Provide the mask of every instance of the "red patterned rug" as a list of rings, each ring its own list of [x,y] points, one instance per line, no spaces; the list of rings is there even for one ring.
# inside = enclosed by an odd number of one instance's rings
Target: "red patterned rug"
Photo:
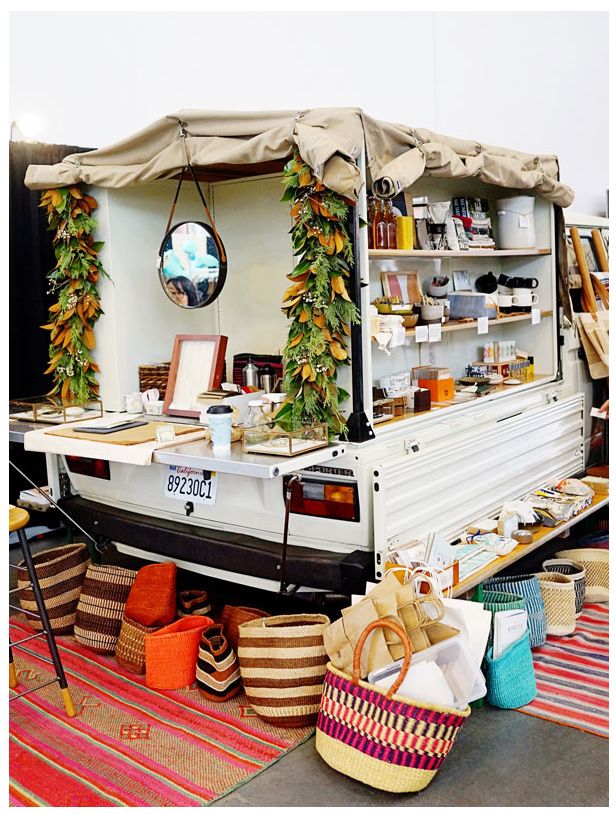
[[[576,620],[576,632],[567,636],[548,636],[546,644],[532,651],[538,692],[536,699],[527,706],[520,708],[521,712],[608,738],[609,683],[608,678],[609,656],[609,604],[593,604],[584,606],[582,615]]]
[[[98,655],[78,644],[71,635],[57,638],[77,715],[73,719],[66,717],[57,684],[52,684],[9,704],[10,744],[10,806],[97,807],[170,807],[205,806],[251,779],[310,736],[313,728],[287,729],[271,726],[255,716],[244,694],[224,703],[209,702],[195,689],[159,691],[146,688],[143,676],[136,676],[118,667],[113,658]],[[48,657],[47,647],[40,638],[27,643],[36,656],[14,651],[20,693],[53,677],[52,667],[38,656]],[[26,624],[12,620],[10,638],[14,641],[32,632]]]

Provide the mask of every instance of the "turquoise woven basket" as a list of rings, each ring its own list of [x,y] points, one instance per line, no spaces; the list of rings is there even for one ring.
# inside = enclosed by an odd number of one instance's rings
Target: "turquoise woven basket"
[[[538,579],[534,574],[530,575],[496,576],[484,582],[484,590],[512,594],[518,597],[524,597],[528,617],[528,632],[531,647],[536,647],[545,643],[547,634],[547,624],[545,608]]]
[[[493,634],[494,614],[501,611],[517,610],[526,609],[526,602],[523,596],[518,596],[509,593],[492,590],[484,590],[483,595],[481,600],[484,608],[492,613],[492,620],[487,644],[487,648],[491,646],[493,639]]]
[[[537,691],[532,657],[528,632],[523,637],[508,647],[497,660],[493,658],[493,649],[489,648],[486,654],[485,663],[487,690],[486,700],[493,706],[506,709],[514,709],[528,704],[536,697]]]

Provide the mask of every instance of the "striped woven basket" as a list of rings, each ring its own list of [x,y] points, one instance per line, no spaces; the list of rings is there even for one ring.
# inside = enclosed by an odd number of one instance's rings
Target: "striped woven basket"
[[[56,635],[67,634],[73,631],[78,601],[88,566],[90,562],[87,546],[81,542],[59,547],[33,555],[32,559],[35,567],[52,631]],[[38,612],[34,593],[29,587],[30,581],[23,559],[17,566],[25,570],[19,572],[18,581],[20,604],[24,611]],[[40,619],[33,617],[27,617],[30,624],[37,632],[43,629]]]
[[[411,649],[409,639],[402,627],[389,619],[378,619],[367,626],[358,640],[354,654],[353,674],[349,675],[328,663],[316,731],[316,748],[325,762],[338,771],[377,789],[402,793],[420,791],[429,784],[447,756],[461,727],[470,713],[470,706],[463,710],[429,705],[395,694],[410,667]],[[360,660],[362,647],[368,635],[377,627],[385,627],[397,633],[403,643],[405,654],[402,669],[395,683],[387,690],[360,679]]]
[[[534,574],[511,576],[496,576],[484,582],[484,589],[513,594],[517,597],[524,597],[528,618],[528,629],[531,648],[540,646],[546,642],[547,628],[545,610],[538,579]]]
[[[598,602],[607,602],[609,598],[609,551],[601,549],[583,548],[560,551],[555,554],[555,558],[571,560],[585,569],[585,602],[589,603]]]
[[[121,627],[124,610],[130,589],[135,579],[135,571],[116,566],[89,564],[77,606],[74,632],[76,639],[83,645],[100,653],[114,653]]]
[[[159,630],[161,626],[145,626],[129,618],[125,614],[123,618],[115,652],[115,658],[117,663],[126,670],[139,674],[145,673],[145,640],[147,635]]]
[[[544,571],[549,572],[558,572],[570,576],[573,580],[575,592],[575,614],[576,618],[580,616],[583,610],[585,595],[585,569],[580,565],[571,560],[563,559],[551,559],[544,561],[543,566]]]
[[[299,727],[314,724],[318,713],[327,661],[327,657],[323,641],[323,630],[330,622],[327,616],[320,614],[296,614],[255,619],[240,625],[238,652],[240,671],[246,694],[255,712],[265,721],[284,727]]]
[[[212,619],[206,616],[197,615],[183,617],[153,633],[146,635],[145,646],[146,685],[151,688],[164,689],[181,689],[192,685],[196,677],[197,660],[201,635],[204,630],[214,624]]]
[[[556,636],[574,633],[576,624],[575,608],[576,608],[574,583],[572,577],[556,572],[537,573],[546,613],[547,633]]]

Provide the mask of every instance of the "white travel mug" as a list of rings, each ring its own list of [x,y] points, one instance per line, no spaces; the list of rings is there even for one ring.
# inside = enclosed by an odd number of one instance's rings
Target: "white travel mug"
[[[231,407],[227,405],[216,405],[208,407],[207,416],[209,425],[211,432],[211,440],[214,454],[221,454],[230,453],[231,446],[232,416],[233,412]]]

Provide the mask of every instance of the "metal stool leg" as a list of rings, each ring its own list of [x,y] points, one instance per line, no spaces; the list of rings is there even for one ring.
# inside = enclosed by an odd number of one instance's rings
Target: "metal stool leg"
[[[61,692],[67,716],[75,717],[75,710],[64,671],[55,640],[51,628],[49,619],[40,587],[37,573],[33,562],[29,545],[23,528],[18,528],[17,532],[38,609]]]
[[[14,689],[18,686],[18,681],[16,673],[15,666],[13,660],[12,649],[9,645],[9,688]],[[9,637],[9,643],[10,641],[10,635]]]

